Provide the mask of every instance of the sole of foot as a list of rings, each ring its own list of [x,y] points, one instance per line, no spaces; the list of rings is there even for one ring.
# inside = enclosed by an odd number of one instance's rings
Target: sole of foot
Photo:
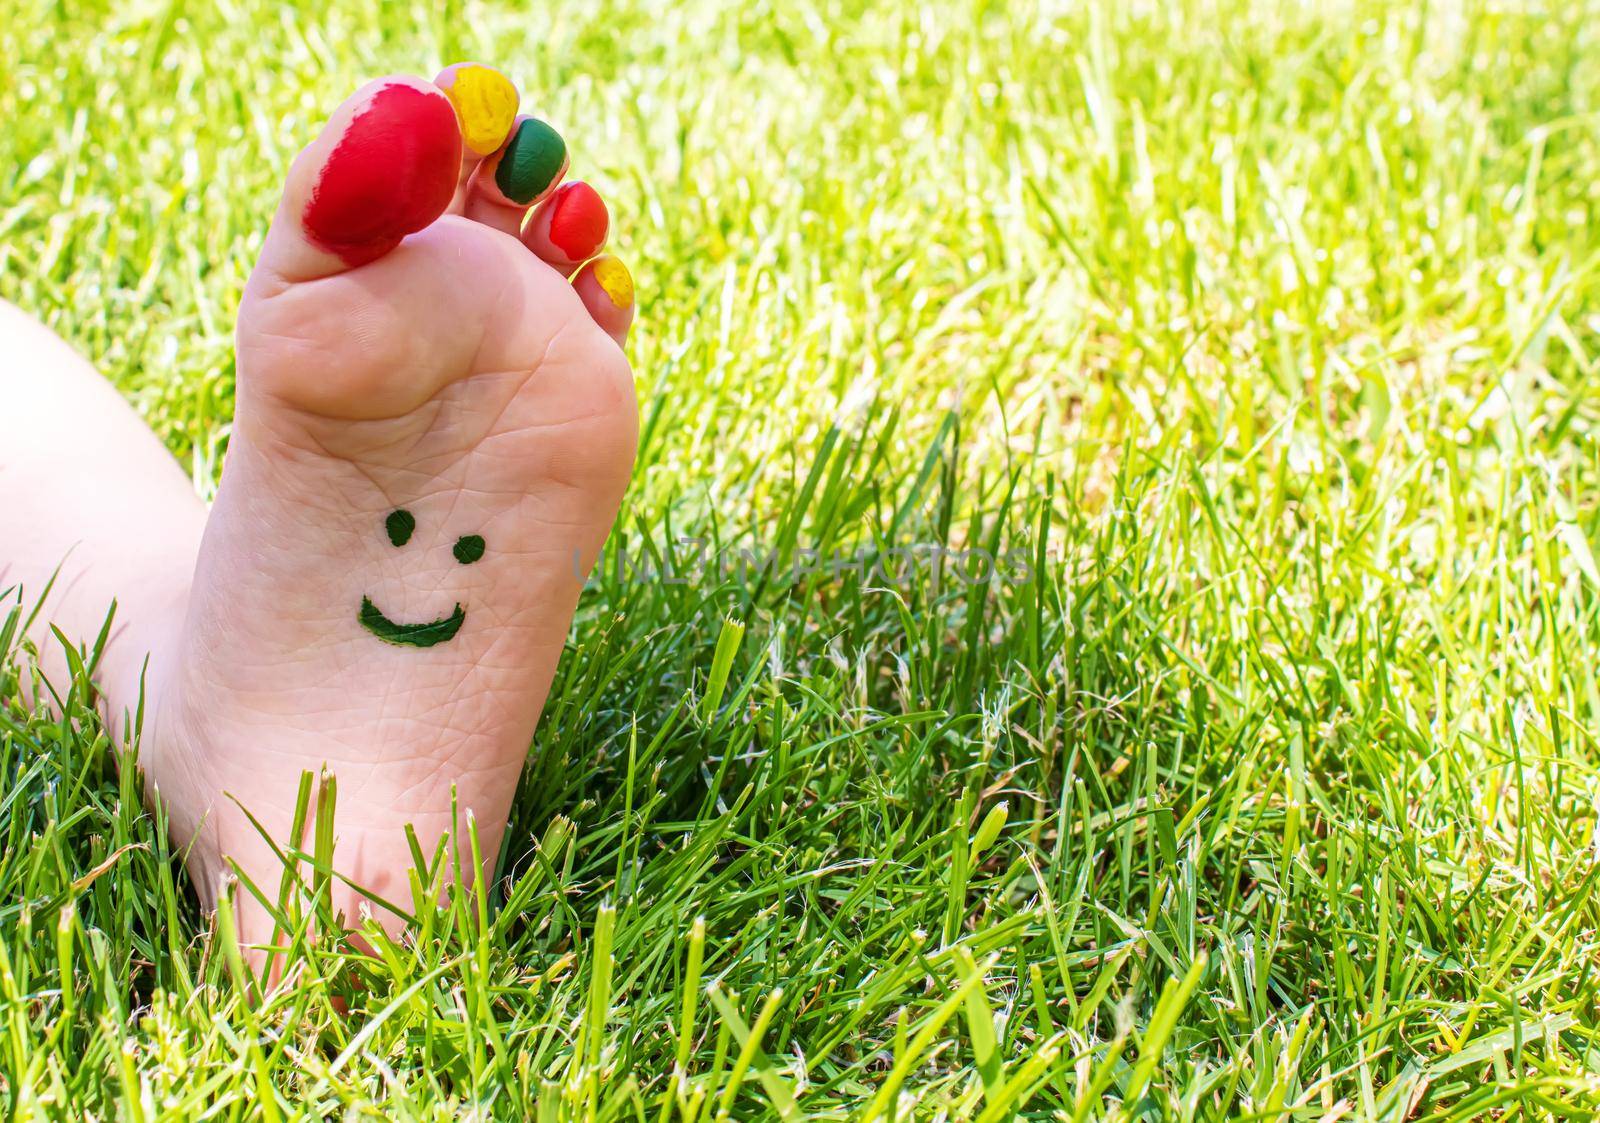
[[[307,843],[290,836],[303,773],[336,778],[334,907],[352,924],[367,909],[392,932],[402,920],[370,901],[410,902],[408,823],[428,855],[456,824],[473,823],[486,863],[498,853],[513,794],[587,574],[605,541],[630,476],[638,430],[632,375],[622,349],[633,315],[633,282],[619,261],[602,253],[610,215],[588,184],[566,182],[568,146],[549,124],[520,113],[515,87],[495,69],[474,62],[450,67],[431,82],[405,76],[374,80],[347,99],[295,161],[238,314],[237,411],[218,497],[205,529],[184,625],[153,682],[141,763],[208,904],[235,869],[272,898],[284,873],[278,852]],[[271,914],[241,892],[237,923],[247,945],[273,940]]]

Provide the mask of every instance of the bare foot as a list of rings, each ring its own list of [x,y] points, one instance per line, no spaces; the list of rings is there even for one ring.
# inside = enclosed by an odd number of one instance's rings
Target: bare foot
[[[183,629],[159,660],[142,762],[181,843],[193,839],[190,864],[202,894],[214,894],[230,857],[261,886],[276,888],[283,868],[230,795],[285,844],[301,773],[327,768],[338,779],[335,868],[385,899],[408,902],[408,822],[428,852],[451,826],[451,795],[473,817],[487,862],[497,853],[513,794],[583,583],[575,555],[592,565],[611,526],[632,467],[638,424],[631,372],[620,347],[633,316],[632,284],[620,262],[597,255],[606,234],[606,209],[586,184],[557,185],[566,167],[565,144],[546,124],[516,116],[516,91],[496,70],[467,63],[436,79],[383,78],[355,92],[296,161],[237,319],[238,407],[219,495],[205,529]],[[239,921],[247,942],[270,936],[267,914],[245,902]],[[360,896],[341,886],[334,906],[354,921]]]

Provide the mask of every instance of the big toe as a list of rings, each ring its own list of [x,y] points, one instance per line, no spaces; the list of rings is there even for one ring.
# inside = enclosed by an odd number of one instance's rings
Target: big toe
[[[366,84],[337,108],[320,133],[295,159],[261,259],[261,266],[288,283],[332,275],[367,263],[389,253],[407,236],[431,225],[450,205],[462,164],[462,139],[456,111],[444,91],[420,79],[395,75]]]

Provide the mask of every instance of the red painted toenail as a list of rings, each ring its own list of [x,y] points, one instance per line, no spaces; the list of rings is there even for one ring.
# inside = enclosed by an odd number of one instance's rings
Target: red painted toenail
[[[549,230],[550,241],[573,262],[582,262],[593,256],[605,242],[609,223],[608,212],[598,193],[586,183],[579,181],[562,186],[553,201]]]
[[[445,96],[397,84],[383,87],[350,122],[322,170],[302,219],[307,235],[314,243],[355,267],[387,253],[406,236],[427,226],[442,213],[454,193],[461,155],[461,140],[454,110]]]

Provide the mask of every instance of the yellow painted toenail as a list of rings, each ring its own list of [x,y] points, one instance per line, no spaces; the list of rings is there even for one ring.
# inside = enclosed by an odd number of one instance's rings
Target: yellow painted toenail
[[[635,298],[633,281],[627,268],[614,256],[604,255],[594,260],[592,267],[593,276],[615,306],[620,309],[630,308]]]
[[[440,85],[455,107],[465,145],[478,155],[487,155],[498,149],[505,140],[515,119],[519,98],[514,85],[499,71],[481,64],[467,63],[456,68]]]

